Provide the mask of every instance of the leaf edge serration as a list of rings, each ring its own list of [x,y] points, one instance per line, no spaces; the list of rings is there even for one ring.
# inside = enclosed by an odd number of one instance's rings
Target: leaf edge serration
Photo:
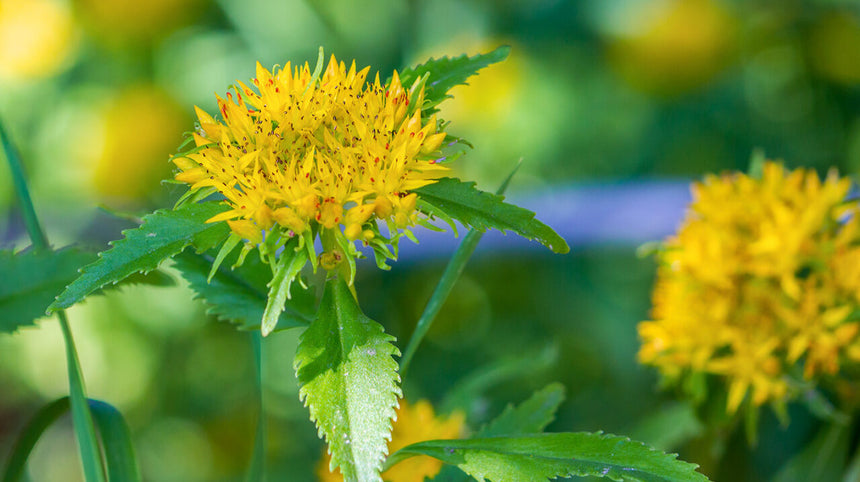
[[[224,222],[208,224],[205,221],[227,208],[219,202],[214,202],[187,204],[175,209],[160,209],[143,217],[141,225],[121,231],[123,238],[108,242],[108,250],[99,252],[95,261],[79,269],[80,275],[63,290],[47,308],[46,314],[51,314],[59,310],[70,307],[111,283],[115,284],[136,273],[145,274],[157,269],[162,262],[181,252],[193,244],[199,253],[219,244],[227,234],[228,228]],[[181,216],[188,215],[185,221],[192,225],[197,224],[200,229],[190,230],[183,235],[158,247],[167,253],[153,261],[143,262],[150,252],[144,253],[124,264],[120,263],[101,276],[95,274],[95,280],[90,281],[85,278],[104,264],[113,256],[117,256],[117,250],[132,242],[131,238],[140,233],[145,237],[158,238],[158,230],[146,230],[151,221],[164,217],[169,220],[169,213],[182,215],[176,220],[182,221]],[[208,232],[216,233],[214,240],[200,242],[199,238]],[[136,262],[144,265],[127,269]],[[222,231],[223,236],[217,235],[217,231]]]
[[[400,385],[401,380],[395,356],[400,356],[400,351],[393,343],[397,339],[386,332],[382,326],[362,313],[356,302],[354,307],[363,319],[357,322],[373,330],[372,334],[377,336],[373,356],[379,356],[385,365],[384,369],[392,374],[390,387],[383,387],[382,394],[390,400],[382,414],[385,421],[384,432],[381,437],[382,441],[378,449],[370,467],[358,468],[355,463],[354,444],[338,441],[338,432],[332,429],[330,434],[327,426],[331,424],[323,414],[324,409],[314,404],[313,398],[325,399],[322,397],[314,397],[309,387],[317,378],[306,381],[302,380],[303,371],[316,360],[306,356],[300,351],[307,346],[307,337],[322,325],[314,326],[323,314],[332,281],[327,282],[317,317],[300,336],[294,366],[300,384],[299,399],[309,411],[310,419],[316,426],[318,436],[326,441],[328,453],[331,457],[329,469],[333,471],[338,466],[346,481],[381,481],[380,472],[388,454],[388,443],[391,439],[391,430],[402,393]],[[345,461],[335,455],[340,449],[331,450],[342,445],[351,445],[352,460]],[[337,279],[333,282],[338,285],[339,297],[353,296],[342,280]],[[353,373],[351,377],[345,373],[341,375],[346,382],[359,378]],[[350,426],[349,442],[358,438],[353,434],[354,427]],[[347,383],[342,389],[347,393],[350,388]],[[386,351],[380,352],[378,347],[387,347]],[[321,354],[322,350],[317,349],[315,356]],[[348,466],[344,467],[344,462],[349,462]],[[338,305],[335,310],[341,311]],[[372,474],[367,473],[368,468]]]

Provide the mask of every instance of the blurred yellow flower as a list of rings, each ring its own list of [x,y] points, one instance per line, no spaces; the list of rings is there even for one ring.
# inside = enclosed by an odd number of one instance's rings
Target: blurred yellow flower
[[[57,73],[63,66],[76,45],[77,39],[73,21],[67,9],[55,1],[47,0],[1,0],[0,5],[0,77],[23,80],[48,76]]]
[[[419,400],[414,406],[405,401],[401,400],[393,425],[392,438],[388,445],[388,453],[391,454],[406,446],[423,441],[441,439],[454,439],[461,436],[464,428],[464,414],[458,411],[445,418],[437,417],[431,404],[425,400]],[[387,482],[423,482],[425,477],[431,478],[437,475],[441,469],[442,461],[426,456],[417,456],[402,461],[382,474],[382,478]],[[325,454],[317,465],[316,472],[321,482],[338,482],[343,480],[339,471],[329,472],[330,458],[329,454]]]
[[[860,303],[860,237],[857,202],[845,200],[851,181],[832,172],[823,183],[812,170],[799,169],[788,173],[779,163],[767,162],[761,180],[741,173],[706,177],[704,182],[693,184],[693,200],[685,220],[677,235],[666,241],[660,253],[657,280],[653,295],[652,320],[640,323],[639,332],[642,342],[638,360],[654,366],[671,381],[696,372],[717,375],[728,384],[727,412],[735,412],[749,392],[754,405],[784,401],[791,396],[788,379],[795,365],[801,366],[804,378],[811,380],[839,373],[841,365],[860,361],[858,310]]]
[[[697,88],[706,83],[722,70],[734,49],[736,20],[719,0],[670,0],[657,2],[630,3],[645,10],[641,11],[632,10],[626,13],[633,23],[633,27],[610,40],[609,56],[612,64],[625,80],[640,89],[661,94],[676,94]]]
[[[148,0],[144,1],[112,0],[74,0],[76,11],[86,27],[104,40],[113,42],[136,41],[150,39],[187,23],[194,16],[203,10],[203,4],[209,0]]]
[[[225,100],[218,96],[220,121],[198,108],[199,128],[193,137],[198,149],[189,154],[174,157],[173,162],[181,169],[175,179],[191,185],[191,189],[212,188],[223,195],[231,209],[209,220],[213,222],[227,220],[234,233],[254,245],[263,240],[262,233],[277,224],[285,234],[317,233],[315,226],[333,234],[352,240],[374,238],[374,219],[385,220],[389,226],[404,229],[417,223],[416,195],[410,191],[434,182],[448,170],[436,159],[445,134],[439,131],[435,117],[422,120],[423,85],[417,82],[408,90],[402,86],[396,71],[387,87],[380,83],[378,73],[374,82],[364,85],[369,67],[357,72],[354,61],[349,69],[332,57],[321,78],[315,78],[307,63],[293,71],[289,63],[281,70],[270,71],[257,64],[257,77],[251,81],[256,90],[240,82]]]
[[[163,153],[173,151],[184,130],[186,117],[177,103],[163,91],[152,85],[139,85],[125,89],[119,93],[106,109],[103,115],[104,140],[94,173],[94,185],[98,194],[113,201],[126,202],[138,200],[159,186],[158,181],[170,172]]]

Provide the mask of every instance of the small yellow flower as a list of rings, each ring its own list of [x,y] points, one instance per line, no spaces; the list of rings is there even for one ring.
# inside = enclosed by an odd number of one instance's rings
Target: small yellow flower
[[[332,57],[325,71],[317,79],[307,64],[293,70],[289,62],[283,69],[270,71],[257,64],[256,77],[247,85],[239,81],[226,100],[218,96],[220,121],[198,108],[199,130],[192,135],[197,149],[172,159],[179,170],[175,179],[190,184],[192,190],[209,188],[223,195],[230,209],[208,222],[231,220],[231,230],[254,246],[276,225],[284,237],[326,231],[351,241],[380,239],[375,220],[384,220],[391,230],[405,230],[418,223],[414,190],[436,181],[449,169],[436,161],[445,136],[434,117],[422,119],[421,108],[424,98],[423,82],[417,81],[409,88],[403,86],[396,71],[387,85],[381,84],[378,73],[374,81],[365,83],[369,68],[356,70],[354,61],[350,67]]]
[[[832,173],[823,183],[815,172],[799,169],[788,173],[779,163],[767,162],[760,180],[743,174],[705,177],[704,182],[693,184],[693,201],[679,233],[666,241],[659,255],[658,275],[653,295],[652,319],[638,325],[642,344],[639,354],[640,362],[656,366],[665,377],[676,380],[692,373],[707,373],[721,377],[728,386],[727,412],[734,413],[749,393],[753,405],[785,401],[791,396],[789,378],[793,366],[799,365],[805,379],[814,380],[839,374],[841,365],[860,362],[860,328],[856,315],[860,306],[860,235],[857,203],[845,200],[851,182]]]
[[[391,440],[388,445],[388,453],[391,454],[406,446],[423,441],[439,439],[454,439],[461,436],[464,428],[464,414],[458,411],[445,418],[437,417],[430,402],[422,399],[413,405],[401,399],[399,409],[397,410]],[[387,482],[421,482],[438,474],[441,469],[442,462],[427,456],[417,456],[402,461],[382,474],[382,478]],[[329,472],[330,456],[325,453],[317,466],[316,472],[321,482],[338,482],[343,480],[339,471]]]

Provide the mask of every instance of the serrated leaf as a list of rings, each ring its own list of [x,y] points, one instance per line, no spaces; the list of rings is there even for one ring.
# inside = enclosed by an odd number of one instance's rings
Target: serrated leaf
[[[301,336],[295,359],[295,366],[301,387],[300,396],[310,411],[310,417],[317,425],[319,434],[327,440],[332,459],[331,468],[339,467],[346,481],[380,481],[379,472],[385,455],[397,398],[400,394],[397,364],[392,357],[400,354],[391,342],[395,339],[384,332],[382,326],[365,316],[361,311],[346,282],[336,277],[327,282],[317,318]]]
[[[569,247],[565,240],[549,227],[535,218],[535,213],[511,204],[504,202],[504,197],[475,189],[475,182],[464,182],[454,178],[441,178],[436,182],[415,190],[421,200],[426,203],[467,225],[484,232],[487,228],[494,228],[503,231],[511,230],[530,240],[536,240],[557,253],[568,253]],[[425,212],[429,215],[435,213],[432,209]]]
[[[527,400],[516,406],[508,405],[503,412],[475,434],[475,437],[480,438],[533,433],[540,433],[551,423],[559,406],[564,399],[564,387],[558,383],[553,383],[537,391]],[[469,479],[464,473],[451,466],[445,466],[434,480],[453,482],[465,482]]]
[[[561,477],[588,476],[605,477],[617,481],[663,482],[699,482],[708,480],[705,476],[695,471],[697,465],[678,460],[675,455],[667,454],[625,437],[596,433],[554,433],[534,434],[511,437],[496,437],[461,440],[441,440],[422,442],[405,447],[388,458],[386,468],[412,456],[427,455],[456,466],[479,481],[488,480],[492,482],[530,482]]]
[[[527,400],[516,406],[508,405],[505,410],[485,427],[479,431],[476,436],[480,438],[506,435],[536,433],[542,432],[552,421],[559,406],[564,399],[564,386],[558,383],[553,383],[537,391]]]
[[[85,264],[92,261],[94,255],[75,249],[69,248],[57,251],[30,250],[16,254],[11,251],[0,251],[0,327],[0,333],[12,333],[22,326],[32,325],[35,320],[44,316],[46,307],[53,301],[55,295],[77,276],[77,270]]]
[[[47,308],[61,290],[76,278],[81,267],[96,260],[96,254],[73,247],[68,247],[57,251],[43,250],[28,250],[17,253],[4,250],[0,251],[0,292],[0,333],[14,333],[19,327],[32,325],[35,319],[44,317]],[[142,283],[160,286],[171,285],[172,279],[167,275],[157,271],[145,276],[141,275],[128,278],[125,283]]]
[[[100,259],[82,269],[81,275],[68,286],[49,307],[50,311],[66,308],[80,301],[94,291],[110,283],[115,283],[137,272],[147,272],[155,269],[162,261],[179,253],[192,243],[199,252],[205,251],[217,245],[225,239],[229,231],[227,224],[223,222],[206,224],[206,220],[228,208],[224,205],[216,202],[194,204],[186,204],[174,210],[159,210],[143,218],[143,223],[140,227],[124,231],[124,239],[112,243],[112,248],[100,254]]]
[[[502,46],[490,52],[469,57],[465,54],[455,58],[444,57],[437,59],[432,58],[426,62],[411,68],[406,68],[399,75],[403,86],[411,86],[414,81],[428,74],[425,90],[425,103],[422,109],[428,113],[436,112],[435,106],[451,96],[447,94],[453,87],[467,83],[468,78],[478,73],[478,71],[492,64],[504,60],[510,52],[510,47]]]
[[[249,256],[241,266],[231,269],[229,261],[236,257],[235,252],[228,261],[217,269],[211,281],[207,284],[207,277],[212,265],[211,257],[189,252],[183,252],[174,258],[174,266],[188,282],[197,295],[208,306],[208,312],[222,320],[235,323],[240,330],[259,330],[267,300],[267,284],[272,276],[271,269],[256,256]],[[312,291],[293,284],[291,296],[278,320],[275,331],[307,326],[312,318],[315,310],[316,299]]]

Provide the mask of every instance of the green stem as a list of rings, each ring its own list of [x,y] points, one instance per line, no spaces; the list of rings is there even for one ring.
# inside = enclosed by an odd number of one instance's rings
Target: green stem
[[[265,473],[266,436],[265,419],[265,408],[263,392],[263,360],[262,335],[259,331],[252,333],[252,341],[255,360],[257,388],[258,394],[258,420],[254,448],[248,474],[246,480],[250,482],[264,481]]]
[[[465,268],[466,263],[473,253],[483,235],[482,232],[473,229],[468,232],[450,260],[426,307],[419,320],[406,348],[400,364],[401,379],[405,376],[415,352],[447,299]]]
[[[425,309],[417,323],[400,363],[400,376],[404,378],[417,349],[451,292],[484,233],[471,228],[449,261]],[[519,168],[520,162],[515,167],[496,192],[499,195],[503,194],[507,188],[513,176]]]
[[[78,443],[86,480],[90,482],[104,482],[105,478],[103,463],[92,417],[87,401],[85,386],[69,323],[64,311],[57,312],[65,343],[70,387],[70,399],[74,429]],[[29,193],[20,157],[8,136],[2,122],[0,122],[0,142],[8,162],[26,227],[34,247],[38,249],[49,249],[49,244],[40,224]]]
[[[71,330],[64,310],[57,312],[65,343],[70,387],[70,400],[73,424],[78,442],[84,469],[85,478],[88,482],[93,481],[103,482],[105,479],[101,454],[97,439],[93,420],[87,400],[85,386]]]
[[[0,122],[0,140],[11,171],[13,182],[20,206],[27,231],[35,248],[42,249],[48,248],[48,244],[47,239],[42,229],[35,211],[29,192],[20,156],[9,138],[2,122]]]

